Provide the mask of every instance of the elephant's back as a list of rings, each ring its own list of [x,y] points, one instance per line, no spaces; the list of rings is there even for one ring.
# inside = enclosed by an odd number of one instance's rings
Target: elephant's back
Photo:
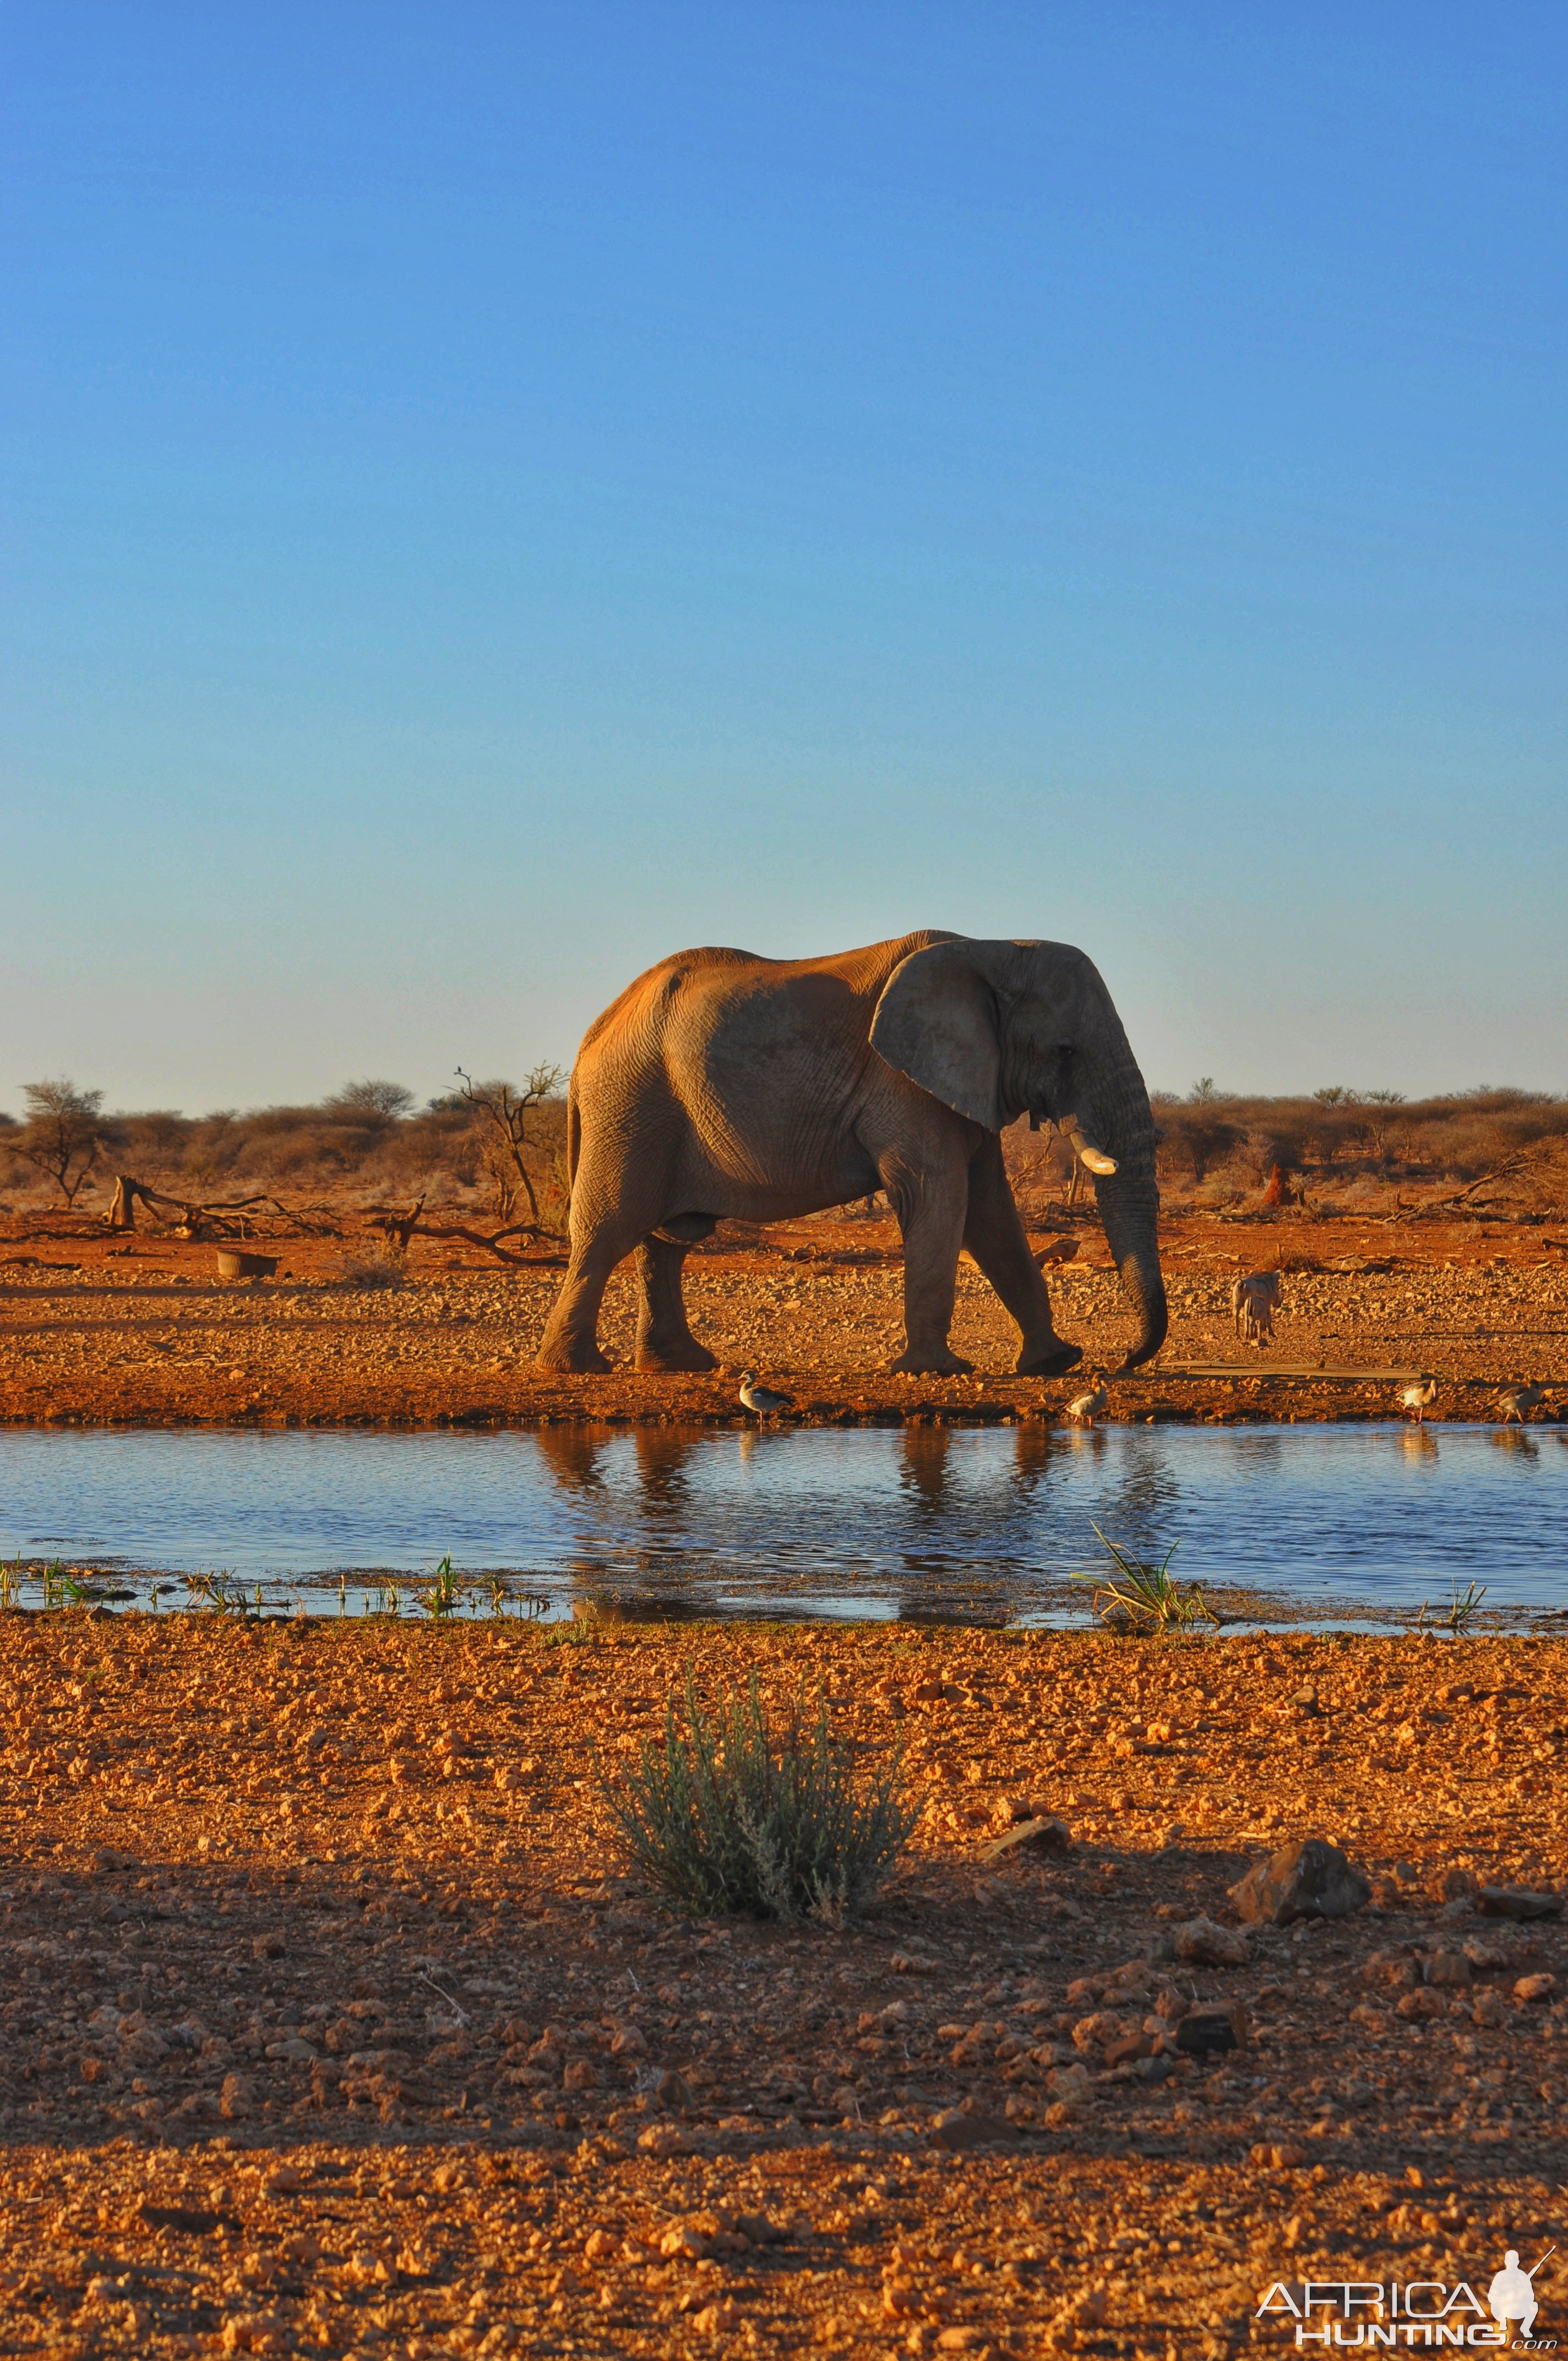
[[[701,1032],[744,1007],[755,1017],[775,997],[787,1029],[790,1005],[824,1007],[865,1001],[868,1033],[871,1008],[895,968],[916,950],[958,938],[944,930],[926,929],[857,950],[803,960],[776,960],[730,947],[702,947],[674,953],[637,977],[590,1026],[582,1041],[578,1060],[593,1060],[609,1049],[650,1042],[663,1033],[675,1017]]]

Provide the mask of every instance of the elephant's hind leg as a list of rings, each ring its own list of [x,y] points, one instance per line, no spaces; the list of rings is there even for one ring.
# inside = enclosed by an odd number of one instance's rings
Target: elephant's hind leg
[[[706,1372],[719,1367],[717,1358],[692,1335],[686,1318],[683,1291],[683,1273],[686,1246],[657,1235],[644,1238],[637,1249],[641,1293],[635,1357],[639,1371]]]
[[[636,1237],[622,1235],[611,1225],[573,1241],[569,1267],[540,1345],[537,1367],[572,1373],[607,1373],[612,1366],[599,1350],[597,1335],[598,1319],[605,1289],[615,1267],[632,1248]]]

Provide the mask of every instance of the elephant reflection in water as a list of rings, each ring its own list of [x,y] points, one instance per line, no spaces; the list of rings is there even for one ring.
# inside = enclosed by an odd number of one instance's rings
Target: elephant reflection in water
[[[565,1492],[591,1499],[610,1512],[616,1504],[610,1463],[615,1445],[631,1442],[638,1472],[635,1502],[629,1504],[632,1519],[647,1525],[645,1543],[608,1534],[602,1554],[575,1557],[570,1569],[575,1596],[590,1612],[664,1617],[701,1613],[701,1605],[673,1598],[666,1588],[647,1587],[646,1577],[663,1576],[671,1560],[660,1542],[660,1529],[682,1526],[691,1497],[685,1471],[706,1437],[701,1433],[642,1424],[630,1430],[556,1426],[537,1430],[534,1440],[541,1457]]]
[[[947,1424],[910,1424],[904,1429],[900,1489],[912,1497],[926,1515],[940,1515],[948,1502],[951,1430]]]

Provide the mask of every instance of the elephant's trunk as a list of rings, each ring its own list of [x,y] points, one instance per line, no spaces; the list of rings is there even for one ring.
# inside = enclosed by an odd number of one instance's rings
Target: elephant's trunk
[[[1124,1373],[1136,1368],[1157,1354],[1168,1332],[1168,1311],[1158,1250],[1158,1194],[1156,1178],[1154,1122],[1145,1085],[1128,1049],[1117,1063],[1105,1112],[1110,1118],[1103,1145],[1116,1155],[1115,1174],[1095,1178],[1096,1199],[1104,1231],[1126,1295],[1138,1317],[1138,1332],[1121,1366]]]
[[[1138,1332],[1121,1366],[1124,1373],[1136,1368],[1157,1354],[1168,1334],[1168,1312],[1157,1246],[1157,1202],[1152,1181],[1124,1188],[1120,1176],[1096,1182],[1097,1202],[1106,1235],[1125,1293],[1139,1319]]]

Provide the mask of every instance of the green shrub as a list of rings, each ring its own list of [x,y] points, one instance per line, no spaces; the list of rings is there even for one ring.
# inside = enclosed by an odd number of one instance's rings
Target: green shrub
[[[872,1900],[912,1832],[920,1813],[903,1790],[900,1760],[860,1785],[855,1777],[852,1749],[832,1734],[823,1697],[810,1718],[804,1695],[787,1719],[771,1726],[753,1674],[743,1697],[727,1693],[713,1712],[704,1712],[687,1674],[684,1733],[670,1704],[662,1745],[642,1744],[638,1768],[601,1785],[626,1853],[641,1874],[677,1910],[695,1916],[730,1914],[790,1920],[813,1916],[838,1922]]]

